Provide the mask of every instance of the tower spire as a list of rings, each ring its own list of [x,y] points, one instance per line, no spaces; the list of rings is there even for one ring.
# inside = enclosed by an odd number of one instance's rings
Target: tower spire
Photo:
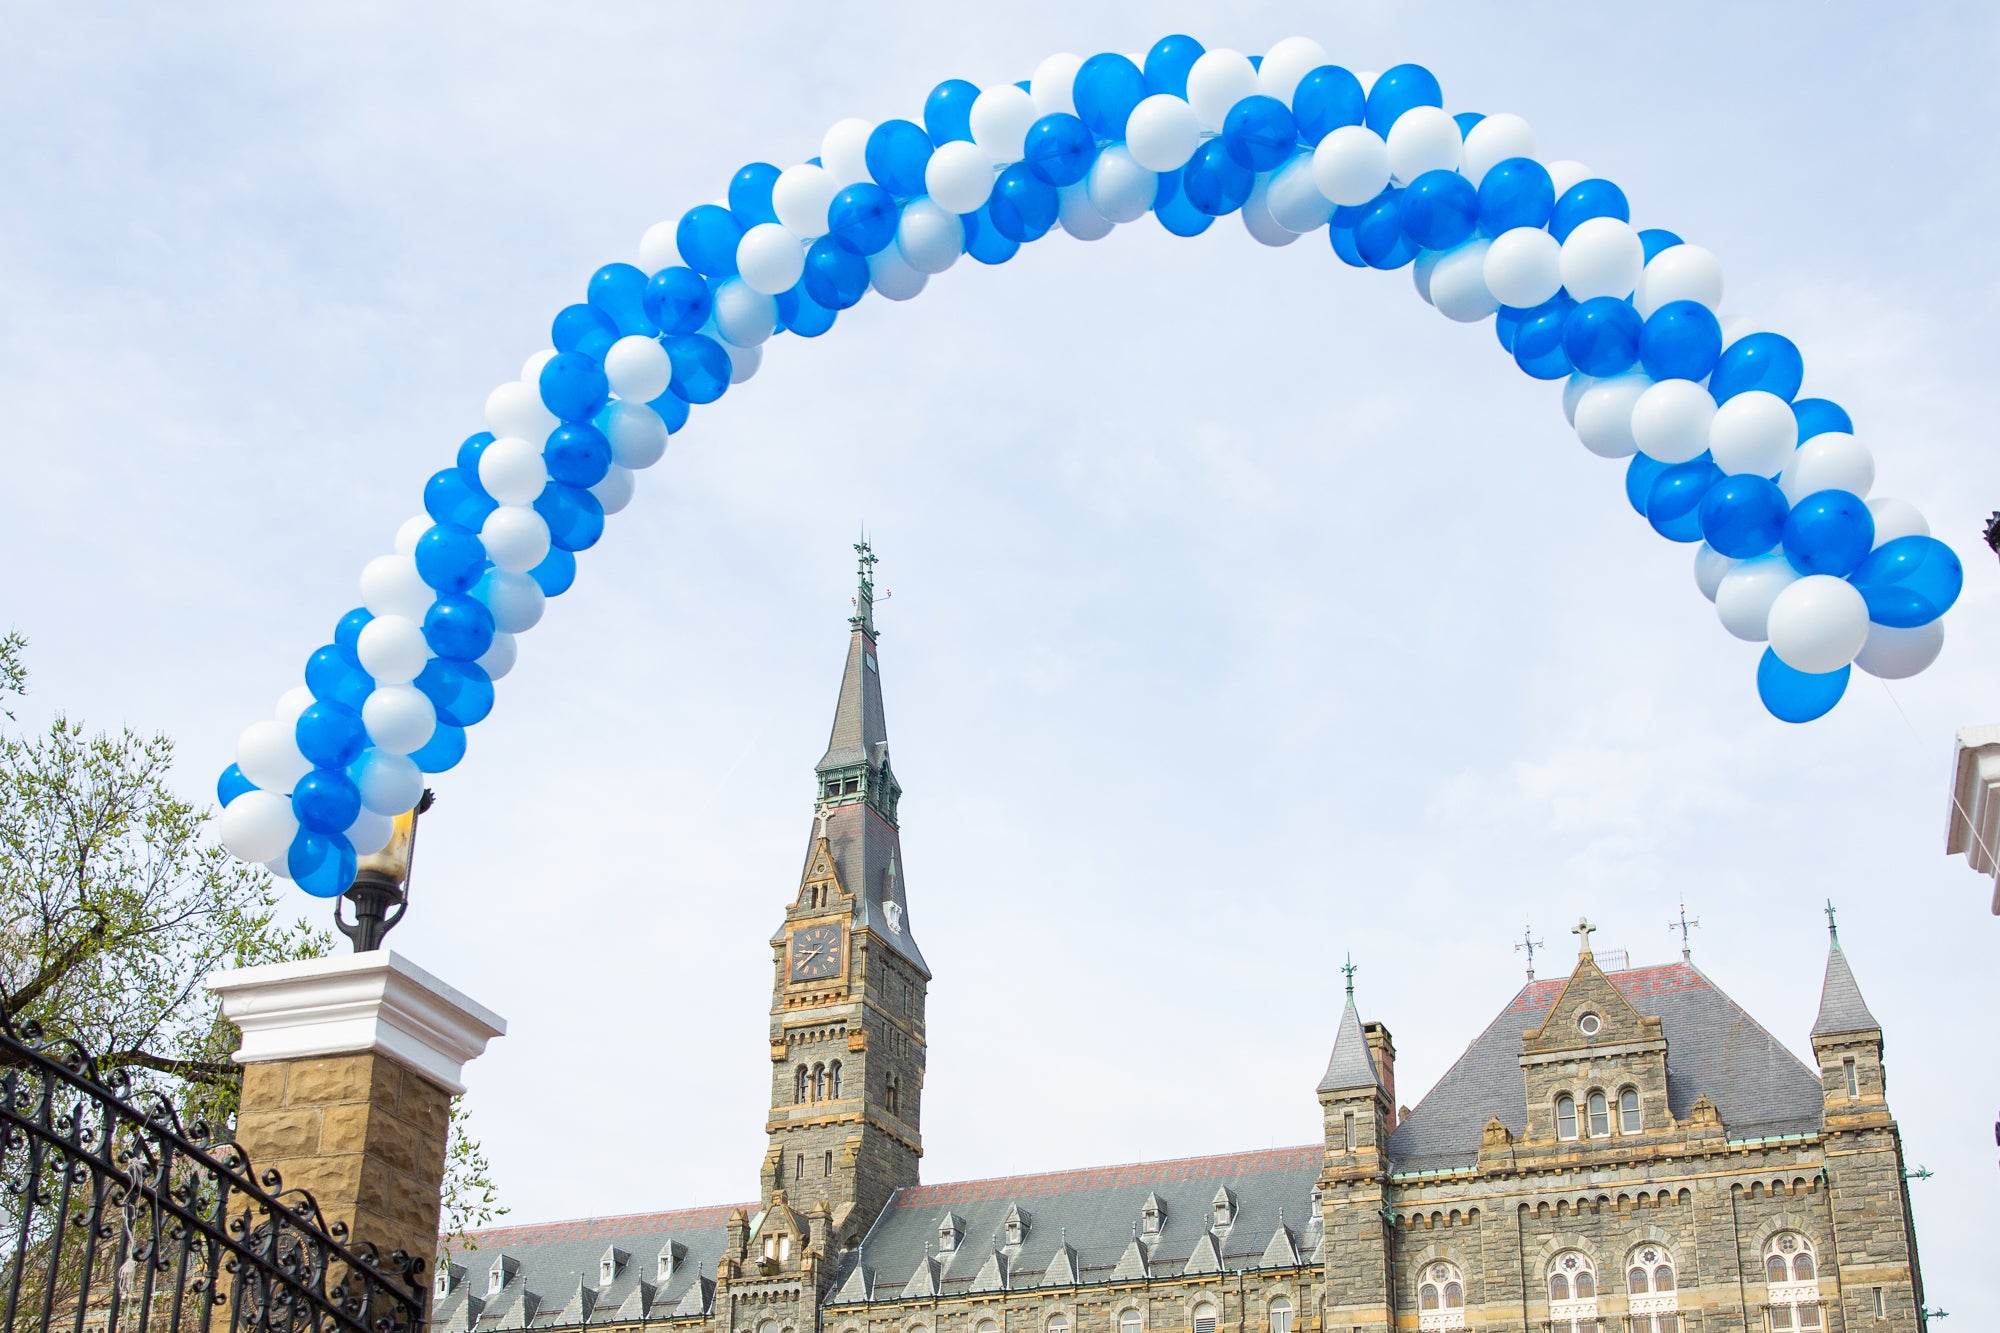
[[[853,545],[858,559],[857,592],[854,602],[856,613],[848,622],[855,630],[872,638],[878,637],[873,620],[873,604],[874,596],[873,569],[878,560],[864,532],[860,541]]]

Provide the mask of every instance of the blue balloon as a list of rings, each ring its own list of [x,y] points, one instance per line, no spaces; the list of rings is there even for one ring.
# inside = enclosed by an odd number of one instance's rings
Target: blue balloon
[[[619,334],[656,334],[657,329],[645,313],[644,298],[648,278],[641,270],[629,264],[615,263],[601,268],[594,273],[587,287],[587,302],[610,318]]]
[[[1860,497],[1846,491],[1827,489],[1804,497],[1793,507],[1783,527],[1782,540],[1787,559],[1802,575],[1824,574],[1845,577],[1857,571],[1874,545],[1874,524],[1872,514]]]
[[[819,238],[809,247],[802,281],[806,294],[818,304],[835,311],[846,309],[859,302],[869,289],[869,270],[866,260],[831,236]]]
[[[295,740],[301,754],[319,769],[343,769],[357,758],[368,743],[368,736],[359,713],[355,708],[336,702],[318,700],[303,710],[294,725]]]
[[[679,431],[689,419],[690,409],[688,403],[674,395],[671,388],[647,404],[659,416],[670,434]]]
[[[1214,224],[1214,216],[1198,209],[1186,195],[1182,170],[1176,169],[1158,174],[1152,212],[1163,228],[1173,235],[1184,237],[1198,235]]]
[[[1506,231],[1521,227],[1542,228],[1549,222],[1555,202],[1553,183],[1546,168],[1532,158],[1518,157],[1503,160],[1489,169],[1478,185],[1479,233],[1488,237],[1496,237]]]
[[[1254,173],[1231,157],[1222,139],[1210,139],[1199,146],[1191,159],[1182,170],[1182,187],[1190,203],[1198,210],[1212,217],[1226,215],[1240,209],[1251,193],[1255,183]]]
[[[1357,76],[1342,66],[1325,65],[1308,72],[1301,80],[1292,98],[1292,107],[1300,140],[1314,147],[1333,129],[1363,124],[1366,99]]]
[[[602,311],[591,305],[585,303],[567,306],[553,319],[551,331],[551,343],[559,352],[574,351],[589,334],[617,336],[616,323]]]
[[[1406,236],[1425,248],[1439,251],[1451,249],[1471,238],[1475,230],[1479,214],[1478,194],[1471,183],[1455,171],[1432,170],[1416,177],[1402,194],[1399,205],[1400,221]]]
[[[586,422],[607,403],[609,392],[608,380],[601,365],[576,352],[562,352],[549,359],[543,366],[539,378],[540,395],[545,406],[564,422]]]
[[[1664,229],[1653,228],[1641,230],[1638,234],[1642,244],[1643,261],[1649,263],[1658,254],[1665,250],[1685,243],[1679,235]]]
[[[352,824],[361,807],[360,795],[354,783],[345,772],[319,766],[298,780],[291,795],[293,810],[303,829],[323,833],[340,833]]]
[[[833,327],[837,312],[821,305],[802,290],[801,286],[796,285],[776,297],[780,322],[785,329],[799,336],[810,338],[822,335]]]
[[[858,255],[866,256],[880,252],[894,241],[899,214],[895,200],[888,191],[876,184],[862,183],[843,188],[835,197],[828,211],[829,236]]]
[[[1647,500],[1646,517],[1656,532],[1672,541],[1690,543],[1702,540],[1701,505],[1708,492],[1724,475],[1705,454],[1698,459],[1664,468],[1654,480]]]
[[[317,650],[309,657],[304,674],[305,683],[316,699],[336,703],[357,711],[374,688],[373,678],[341,650],[333,645],[326,645]]]
[[[1767,478],[1747,474],[1729,475],[1714,484],[1703,498],[1700,509],[1700,529],[1707,543],[1723,556],[1740,559],[1763,555],[1778,545],[1790,507],[1779,487]]]
[[[459,593],[469,590],[483,574],[487,563],[484,545],[474,533],[454,525],[436,524],[421,535],[416,544],[414,558],[419,575],[427,585],[440,592]]]
[[[1548,225],[1551,235],[1560,242],[1584,221],[1599,217],[1612,217],[1629,222],[1630,213],[1628,201],[1620,188],[1610,181],[1594,178],[1578,182],[1555,201]]]
[[[217,801],[220,806],[226,808],[234,799],[248,791],[257,790],[256,786],[243,775],[238,765],[232,763],[222,773],[217,784]]]
[[[1329,242],[1337,257],[1344,263],[1356,268],[1369,268],[1366,259],[1362,256],[1352,225],[1344,226],[1335,223],[1328,227]]]
[[[424,493],[424,509],[436,522],[476,530],[498,505],[478,487],[476,473],[468,473],[466,469],[455,466],[435,473],[426,483]]]
[[[1486,118],[1483,113],[1471,112],[1460,112],[1451,117],[1458,128],[1462,138],[1472,130],[1475,126]]]
[[[1084,61],[1074,78],[1072,96],[1077,115],[1093,134],[1102,139],[1121,140],[1125,138],[1127,122],[1132,109],[1147,95],[1144,73],[1126,56],[1103,52]]]
[[[439,721],[457,727],[468,727],[484,719],[492,710],[495,694],[491,679],[482,667],[471,661],[454,661],[438,658],[430,661],[412,683],[433,703]]]
[[[871,177],[897,199],[908,199],[926,194],[925,169],[934,149],[931,140],[921,127],[907,120],[893,119],[878,124],[868,138],[865,148],[865,161]]]
[[[1532,377],[1545,380],[1565,378],[1575,370],[1564,347],[1564,333],[1568,317],[1577,304],[1560,291],[1555,297],[1523,315],[1515,331],[1512,351],[1517,366]]]
[[[927,97],[923,115],[925,130],[932,142],[940,146],[947,142],[972,140],[969,123],[970,108],[982,90],[968,81],[955,78],[938,84]]]
[[[1853,423],[1847,412],[1837,404],[1825,399],[1814,398],[1797,400],[1791,405],[1798,424],[1798,439],[1801,444],[1815,436],[1826,433],[1853,433]]]
[[[993,221],[988,205],[970,214],[961,215],[961,222],[964,228],[966,253],[982,264],[991,265],[1001,264],[1014,257],[1020,249],[1020,242],[1004,235]]]
[[[1018,243],[1032,242],[1047,234],[1057,219],[1060,201],[1056,189],[1036,176],[1025,163],[1017,162],[1006,168],[998,177],[987,205],[988,214],[1001,235]]]
[[[1930,623],[1951,607],[1963,589],[1963,569],[1957,556],[1945,543],[1925,535],[1911,535],[1890,540],[1868,554],[1852,576],[1851,580],[1864,597],[1872,621],[1893,628],[1910,628]]]
[[[1769,392],[1789,401],[1796,396],[1803,380],[1803,361],[1797,347],[1788,339],[1776,333],[1760,332],[1745,336],[1724,349],[1711,376],[1709,390],[1719,404],[1740,393],[1754,390]]]
[[[1714,368],[1722,348],[1722,333],[1719,321],[1709,309],[1697,302],[1684,300],[1665,303],[1646,318],[1638,349],[1640,358],[1648,375],[1656,381],[1672,379],[1704,380]]]
[[[436,599],[424,615],[423,628],[425,639],[439,660],[473,661],[484,655],[491,647],[495,632],[494,620],[488,607],[476,598],[462,594],[446,594]]]
[[[1056,187],[1074,184],[1085,178],[1096,155],[1096,144],[1088,128],[1076,116],[1065,113],[1053,113],[1036,120],[1027,131],[1022,161],[1039,180]]]
[[[602,505],[587,489],[552,481],[533,503],[534,510],[543,517],[549,527],[552,546],[573,552],[587,549],[601,538],[605,521]]]
[[[1221,138],[1230,156],[1237,164],[1254,172],[1271,170],[1286,160],[1298,145],[1298,130],[1292,112],[1283,102],[1269,96],[1253,95],[1237,102],[1227,113]]]
[[[286,869],[298,887],[314,897],[333,898],[342,895],[354,882],[357,860],[350,841],[339,832],[319,832],[302,828],[292,842],[286,854]]]
[[[772,203],[773,190],[781,169],[769,163],[757,162],[746,165],[733,177],[727,191],[728,209],[746,231],[751,226],[778,221]]]
[[[438,774],[449,770],[462,760],[466,749],[466,733],[464,728],[440,722],[436,727],[429,741],[421,748],[410,753],[409,758],[426,774]]]
[[[547,439],[543,455],[550,476],[557,481],[584,487],[593,486],[604,478],[612,461],[612,451],[609,441],[595,425],[579,422],[570,422],[558,427]]]
[[[471,475],[476,486],[477,467],[479,455],[496,437],[489,431],[481,431],[470,436],[460,444],[455,456],[455,465]]]
[[[672,369],[670,388],[674,394],[689,403],[699,405],[717,401],[730,386],[731,364],[726,351],[714,340],[700,334],[671,335],[662,340],[670,358]]]
[[[1632,456],[1625,478],[1625,490],[1628,501],[1634,510],[1642,517],[1646,517],[1653,484],[1668,465],[1660,462],[1639,451]]]
[[[358,668],[360,664],[358,653],[358,640],[360,631],[375,618],[364,606],[348,611],[337,623],[334,634],[334,645],[350,664]]]
[[[663,334],[697,332],[709,320],[713,307],[713,294],[708,282],[692,269],[680,265],[661,270],[650,279],[642,298],[644,312]]]
[[[1631,368],[1638,359],[1644,323],[1635,308],[1625,299],[1605,296],[1584,301],[1565,317],[1562,348],[1576,369],[1591,376],[1606,377],[1619,374]]]
[[[1513,350],[1520,323],[1529,312],[1520,308],[1503,306],[1496,314],[1494,325],[1496,337],[1503,349],[1511,355]]]
[[[704,204],[691,209],[680,218],[676,230],[676,246],[685,264],[704,276],[719,279],[737,274],[736,251],[744,229],[730,209],[712,204]]]
[[[1407,111],[1422,106],[1443,107],[1441,89],[1436,78],[1428,69],[1416,64],[1403,64],[1392,67],[1378,76],[1367,95],[1365,117],[1367,127],[1385,137],[1397,119]]]
[[[547,597],[557,596],[568,590],[573,583],[576,573],[576,560],[574,554],[553,545],[547,557],[528,573]]]
[[[1772,716],[1786,723],[1805,723],[1823,716],[1839,702],[1851,676],[1852,666],[1844,665],[1834,672],[1818,674],[1800,672],[1784,663],[1768,646],[1761,656],[1757,670],[1757,686],[1760,699]]]
[[[1147,94],[1165,94],[1186,98],[1188,71],[1206,50],[1200,42],[1186,35],[1174,34],[1161,39],[1149,49],[1143,68]]]

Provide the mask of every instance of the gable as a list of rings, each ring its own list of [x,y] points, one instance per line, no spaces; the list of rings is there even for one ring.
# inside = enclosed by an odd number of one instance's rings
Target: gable
[[[1642,1014],[1588,955],[1584,955],[1569,978],[1565,980],[1541,1025],[1523,1033],[1521,1055],[1526,1060],[1592,1052],[1617,1047],[1661,1042],[1661,1019]],[[1588,1020],[1594,1020],[1596,1032],[1587,1032]]]

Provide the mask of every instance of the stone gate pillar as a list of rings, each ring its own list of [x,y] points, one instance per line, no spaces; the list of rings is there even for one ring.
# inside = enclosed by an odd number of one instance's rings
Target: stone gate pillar
[[[256,1169],[277,1168],[286,1187],[309,1190],[329,1221],[345,1221],[354,1240],[374,1243],[385,1257],[398,1248],[431,1264],[436,1254],[451,1097],[463,1091],[462,1067],[506,1028],[503,1019],[397,954],[382,950],[213,973],[204,984],[220,996],[223,1015],[243,1031],[235,1060],[245,1067],[236,1136]]]

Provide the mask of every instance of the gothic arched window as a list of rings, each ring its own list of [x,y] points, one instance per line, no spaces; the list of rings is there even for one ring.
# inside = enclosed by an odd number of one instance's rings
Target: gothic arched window
[[[1551,1326],[1555,1333],[1596,1333],[1598,1320],[1596,1275],[1591,1260],[1580,1252],[1572,1250],[1558,1254],[1550,1262],[1548,1280]],[[1601,1094],[1593,1094],[1593,1101],[1601,1100]]]
[[[1057,1313],[1049,1317],[1046,1326],[1046,1333],[1069,1333],[1070,1327],[1068,1316],[1062,1313]]]
[[[1118,1315],[1118,1327],[1119,1333],[1141,1333],[1142,1321],[1139,1311],[1133,1308],[1127,1308]]]
[[[1463,1279],[1460,1271],[1451,1263],[1440,1260],[1429,1264],[1421,1270],[1418,1298],[1421,1329],[1428,1330],[1461,1330],[1465,1328]]]
[[[1288,1298],[1280,1296],[1271,1300],[1268,1307],[1269,1319],[1269,1333],[1292,1333],[1293,1306]]]
[[[839,1099],[841,1095],[841,1062],[837,1060],[832,1062],[829,1069],[828,1096],[832,1099]]]
[[[816,1102],[822,1100],[825,1095],[825,1079],[826,1073],[824,1064],[816,1064],[812,1067],[811,1086],[811,1099]]]
[[[1814,1246],[1809,1239],[1798,1232],[1786,1231],[1775,1235],[1765,1244],[1768,1326],[1775,1333],[1814,1333],[1823,1328]]]
[[[1627,1259],[1628,1312],[1633,1333],[1679,1333],[1677,1278],[1672,1257],[1664,1247],[1654,1244],[1644,1244],[1632,1250]]]
[[[796,1078],[795,1103],[803,1104],[807,1101],[809,1089],[809,1072],[806,1066],[802,1064],[797,1067]]]
[[[1205,1303],[1195,1307],[1192,1316],[1192,1325],[1193,1333],[1215,1333],[1217,1318],[1216,1307]]]
[[[1609,1136],[1610,1131],[1610,1122],[1607,1098],[1601,1091],[1594,1091],[1588,1097],[1588,1135],[1593,1138]]]
[[[1558,1137],[1562,1139],[1576,1139],[1578,1130],[1577,1111],[1574,1099],[1566,1093],[1556,1099],[1555,1108]]]
[[[898,1075],[891,1073],[886,1076],[885,1087],[885,1108],[891,1114],[899,1114],[900,1081]]]
[[[1619,1093],[1620,1132],[1624,1134],[1637,1134],[1641,1132],[1643,1123],[1638,1092],[1633,1088],[1627,1087]]]

